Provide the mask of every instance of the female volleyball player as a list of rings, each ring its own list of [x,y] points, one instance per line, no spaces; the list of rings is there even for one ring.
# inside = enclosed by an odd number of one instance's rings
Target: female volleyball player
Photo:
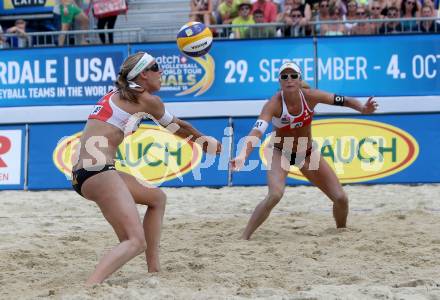
[[[116,88],[104,96],[98,103],[90,115],[80,140],[79,159],[73,168],[72,183],[75,190],[85,198],[96,202],[106,219],[110,223],[119,239],[120,243],[101,258],[96,268],[85,284],[89,285],[101,282],[132,258],[145,251],[148,268],[148,272],[156,272],[160,270],[159,257],[159,246],[161,227],[165,208],[166,196],[159,188],[148,187],[140,182],[133,176],[116,170],[114,164],[114,160],[118,146],[123,140],[125,135],[129,134],[136,130],[142,118],[146,115],[179,136],[201,144],[203,150],[218,153],[221,149],[220,143],[212,138],[204,136],[188,123],[173,116],[165,109],[161,99],[153,94],[161,88],[161,75],[162,71],[152,56],[147,53],[140,52],[130,56],[124,61],[116,83]],[[149,206],[141,223],[135,203]]]
[[[333,215],[335,219],[337,228],[345,228],[348,212],[348,199],[337,177],[326,161],[320,158],[320,151],[312,148],[311,123],[315,106],[319,103],[330,104],[349,107],[364,114],[369,114],[374,112],[379,106],[371,96],[364,105],[354,98],[335,95],[318,90],[302,88],[301,70],[295,63],[289,62],[281,66],[279,74],[279,80],[281,87],[281,91],[276,93],[264,106],[256,123],[246,138],[242,151],[231,162],[232,169],[236,171],[242,168],[253,147],[263,135],[270,120],[275,128],[269,146],[273,151],[271,163],[268,167],[268,193],[265,199],[257,205],[242,235],[242,239],[249,239],[255,230],[265,221],[276,204],[281,200],[285,187],[285,181],[290,166],[296,163],[305,177],[324,192],[333,202]]]

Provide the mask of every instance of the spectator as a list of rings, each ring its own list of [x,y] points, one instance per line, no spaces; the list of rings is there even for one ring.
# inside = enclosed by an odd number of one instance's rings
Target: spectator
[[[398,33],[402,32],[402,28],[400,22],[396,21],[393,21],[389,22],[385,22],[381,27],[379,31],[379,33],[384,34],[391,34]],[[393,6],[387,8],[387,19],[392,19],[399,18],[399,11],[397,7]]]
[[[255,22],[251,14],[251,10],[252,6],[248,1],[241,3],[238,7],[239,16],[235,18],[232,22],[232,25],[250,25],[255,24]],[[249,27],[236,27],[238,28],[234,28],[234,38],[247,38],[249,33]]]
[[[321,30],[320,34],[322,35],[331,36],[338,36],[342,35],[346,32],[346,28],[342,22],[340,23],[328,24],[324,24],[321,26]],[[340,12],[338,8],[332,5],[329,9],[330,19],[330,20],[335,21],[340,21],[342,20]]]
[[[97,19],[97,29],[101,30],[103,29],[107,29],[109,30],[114,29],[118,15],[123,12],[120,10],[116,11],[112,14],[106,14],[105,16],[101,16],[95,15]],[[99,37],[101,41],[102,44],[106,44],[106,34],[104,33],[99,33]],[[114,40],[113,36],[114,36],[113,32],[108,32],[108,40],[109,44],[113,44]],[[92,4],[95,0],[91,0]],[[123,4],[123,2],[120,3]]]
[[[60,6],[61,20],[61,30],[66,31],[70,30],[71,26],[74,22],[74,21],[78,21],[80,25],[80,29],[84,30],[88,30],[88,22],[89,22],[88,18],[84,13],[81,8],[79,8],[73,0],[61,0]],[[60,34],[58,42],[59,46],[63,46],[65,39],[65,34]],[[86,44],[83,34],[79,35],[80,44]]]
[[[264,23],[267,23],[276,22],[277,16],[277,8],[276,4],[275,4],[269,0],[257,0],[252,6],[252,13],[256,11],[256,10],[260,10],[263,12],[264,16]]]
[[[382,9],[381,13],[383,16],[387,16],[388,14],[388,8],[393,6],[399,8],[401,4],[401,0],[378,0]]]
[[[0,49],[6,48],[6,46],[5,39],[4,39],[2,26],[0,24]]]
[[[417,22],[412,18],[420,16],[418,8],[417,1],[418,0],[403,0],[401,3],[401,17],[407,19],[407,20],[401,22],[403,31],[408,32],[414,31],[412,30],[416,28]]]
[[[316,15],[315,20],[316,22],[330,20],[329,7],[329,1],[327,0],[321,0],[319,3],[319,13]],[[314,31],[316,35],[320,35],[321,33],[321,26],[319,23],[314,26]]]
[[[276,33],[275,27],[267,26],[269,27],[254,27],[250,28],[249,33],[250,31],[249,37],[252,38],[271,38],[275,37],[275,33]],[[264,14],[262,10],[256,9],[253,14],[253,18],[256,24],[266,23],[264,19]]]
[[[419,32],[430,33],[438,32],[437,31],[437,26],[439,26],[438,24],[436,27],[435,21],[431,20],[427,20],[425,21],[420,21],[419,26]],[[425,4],[422,8],[422,17],[434,17],[434,13],[433,9],[431,5]]]
[[[423,0],[423,6],[429,6],[431,7],[433,11],[433,15],[432,15],[433,17],[440,16],[438,12],[438,10],[435,6],[435,2],[434,4],[433,0]],[[440,4],[440,1],[439,2]]]
[[[381,4],[378,0],[374,0],[371,2],[370,9],[370,19],[379,20],[379,19],[383,19],[385,17],[381,14],[382,10]],[[380,28],[383,23],[375,22],[374,23],[370,23],[370,27],[374,30],[372,31],[377,34],[378,33]]]
[[[375,33],[375,27],[370,23],[366,23],[360,22],[355,25],[352,29],[351,34],[356,35],[370,35]],[[359,20],[366,20],[367,18],[367,14],[366,10],[364,6],[362,6],[358,8],[356,13],[358,21]]]
[[[212,4],[211,0],[191,0],[191,14],[190,12],[191,20],[194,21],[203,23],[209,26],[212,22]]]
[[[61,5],[61,0],[56,0],[54,1],[53,14],[53,18],[52,25],[54,30],[57,31],[61,31],[61,9],[60,11]]]
[[[234,2],[234,0],[225,0],[219,5],[218,10],[221,20],[223,24],[231,24],[233,19],[238,16],[237,8]]]
[[[347,21],[356,20],[357,20],[357,16],[356,14],[358,7],[356,0],[349,0],[347,6],[347,12],[345,20]],[[353,27],[357,24],[355,23],[351,22],[346,22],[345,24],[346,30],[347,32],[351,32],[352,27]]]
[[[296,9],[291,9],[289,18],[285,21],[286,25],[284,31],[284,36],[287,37],[294,37],[305,36],[305,28],[302,22],[303,19],[304,21],[304,16],[300,10]]]
[[[7,40],[8,43],[11,48],[24,48],[28,46],[28,36],[26,32],[26,23],[23,19],[19,19],[15,21],[15,26],[11,27],[7,29],[6,33],[10,34],[14,34],[16,36],[8,37]]]

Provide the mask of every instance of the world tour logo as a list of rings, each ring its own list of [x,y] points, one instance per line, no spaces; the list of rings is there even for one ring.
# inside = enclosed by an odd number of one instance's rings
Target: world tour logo
[[[115,166],[117,170],[130,174],[144,182],[157,185],[176,178],[183,180],[182,176],[198,166],[201,163],[202,153],[200,146],[176,136],[159,126],[142,124],[136,132],[126,137],[117,150],[116,157]],[[53,161],[58,170],[65,174],[69,179],[71,175],[72,166],[79,144],[81,131],[64,139],[58,144],[53,153]]]
[[[208,54],[202,57],[197,57],[191,58],[181,55],[164,55],[156,57],[156,60],[163,70],[162,77],[162,83],[161,92],[172,92],[176,96],[185,96],[189,95],[200,96],[210,89],[215,79],[215,60]]]
[[[314,148],[320,149],[322,158],[326,160],[333,169],[342,183],[353,183],[364,182],[389,176],[400,172],[411,165],[416,159],[419,153],[419,147],[417,141],[408,133],[394,126],[380,122],[358,119],[327,119],[314,121],[312,125],[313,137],[315,144]],[[267,146],[270,140],[269,136],[262,144],[259,152],[262,162],[266,166],[271,153]],[[288,174],[290,178],[303,181],[307,180],[296,166],[291,166]],[[315,157],[312,153],[311,158]]]

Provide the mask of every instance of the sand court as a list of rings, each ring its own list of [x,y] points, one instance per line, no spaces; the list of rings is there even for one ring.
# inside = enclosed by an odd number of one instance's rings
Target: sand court
[[[144,255],[137,256],[103,284],[89,289],[82,285],[102,254],[117,243],[116,236],[94,203],[83,199],[73,191],[46,191],[38,192],[6,191],[0,192],[0,299],[189,299],[238,299],[245,298],[286,299],[440,299],[440,185],[420,185],[416,186],[384,185],[362,186],[345,186],[351,202],[348,229],[336,230],[331,213],[331,202],[315,187],[288,187],[284,197],[268,219],[249,241],[237,240],[255,206],[265,195],[266,187],[225,187],[220,189],[200,188],[164,188],[168,198],[161,244],[162,273],[147,274]],[[139,206],[139,213],[143,215],[145,209]]]

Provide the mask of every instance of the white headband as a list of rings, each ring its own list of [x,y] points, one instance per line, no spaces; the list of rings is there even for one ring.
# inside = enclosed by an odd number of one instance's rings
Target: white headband
[[[150,54],[146,53],[142,56],[142,57],[136,64],[133,68],[128,74],[127,76],[127,80],[131,80],[133,79],[140,73],[144,70],[146,66],[150,64],[154,59]]]
[[[281,74],[284,70],[289,69],[291,69],[297,73],[301,74],[301,70],[299,66],[296,63],[292,62],[286,62],[281,66],[279,70],[279,74]]]

